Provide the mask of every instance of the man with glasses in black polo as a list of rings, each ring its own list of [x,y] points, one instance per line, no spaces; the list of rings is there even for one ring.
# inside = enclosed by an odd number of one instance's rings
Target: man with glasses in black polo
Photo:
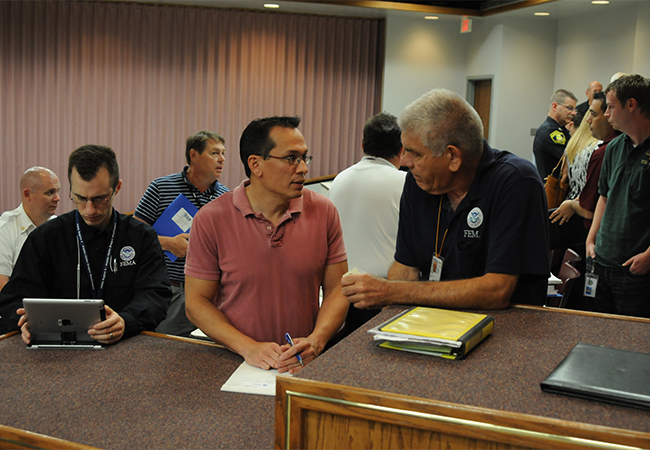
[[[566,126],[572,120],[576,113],[577,100],[574,94],[564,89],[559,89],[553,95],[550,100],[551,104],[548,115],[544,123],[543,122],[537,130],[534,139],[533,150],[536,167],[541,178],[543,180],[550,174],[564,153],[570,134]]]
[[[275,368],[282,372],[295,372],[318,356],[343,323],[348,309],[348,302],[341,292],[340,279],[347,270],[347,261],[338,214],[333,204],[325,197],[303,188],[311,159],[305,140],[298,128],[300,119],[296,117],[271,117],[255,120],[246,127],[240,140],[240,156],[248,179],[232,191],[224,194],[198,210],[192,225],[185,268],[186,316],[207,335],[242,356],[248,364],[265,369]],[[319,290],[322,286],[323,293],[322,305],[319,309]]]
[[[24,245],[11,277],[0,296],[0,334],[20,328],[24,342],[30,343],[28,320],[22,307],[22,298],[89,298],[104,299],[107,319],[95,325],[88,333],[100,343],[110,344],[145,330],[153,330],[164,318],[171,296],[170,284],[157,235],[151,227],[137,220],[119,213],[113,207],[113,200],[122,186],[115,154],[110,148],[96,145],[86,145],[74,151],[69,157],[68,174],[70,185],[70,198],[76,205],[76,210],[62,215],[44,224],[31,233]]]

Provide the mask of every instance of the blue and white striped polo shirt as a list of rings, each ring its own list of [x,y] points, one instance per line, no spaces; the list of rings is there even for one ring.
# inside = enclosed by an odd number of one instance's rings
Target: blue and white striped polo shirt
[[[198,209],[229,190],[229,189],[217,181],[208,189],[202,193],[188,181],[186,173],[189,166],[185,166],[182,172],[176,173],[158,178],[151,182],[135,210],[134,216],[152,225],[175,199],[181,193],[187,197]],[[171,281],[184,282],[184,272],[185,258],[179,258],[172,263],[166,255],[165,260]]]

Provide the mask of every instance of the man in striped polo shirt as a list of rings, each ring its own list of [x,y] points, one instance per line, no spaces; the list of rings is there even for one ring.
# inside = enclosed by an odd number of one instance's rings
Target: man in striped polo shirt
[[[198,209],[229,190],[218,181],[223,171],[225,159],[225,140],[218,134],[210,131],[202,130],[187,138],[185,155],[188,165],[180,172],[155,179],[148,187],[134,213],[136,218],[152,225],[179,194],[184,194]],[[173,296],[167,314],[167,318],[156,328],[157,332],[187,337],[191,331],[196,328],[187,318],[185,313],[184,270],[189,234],[183,233],[172,237],[158,236],[163,250],[171,252],[178,258],[173,262],[165,255],[165,260],[173,290]]]

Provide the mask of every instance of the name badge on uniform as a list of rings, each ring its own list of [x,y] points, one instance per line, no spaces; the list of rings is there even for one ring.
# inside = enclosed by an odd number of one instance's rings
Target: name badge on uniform
[[[440,257],[434,255],[432,259],[432,263],[430,272],[429,281],[440,281],[444,258]]]

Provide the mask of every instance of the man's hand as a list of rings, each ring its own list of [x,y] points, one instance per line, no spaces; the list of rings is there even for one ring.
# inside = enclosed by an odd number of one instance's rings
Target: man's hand
[[[182,233],[173,237],[159,236],[159,240],[161,244],[162,250],[169,251],[179,258],[185,257],[187,253],[189,234],[187,233]]]
[[[586,243],[586,256],[591,258],[595,260],[596,259],[595,244],[595,243],[589,241],[589,238]]]
[[[105,320],[94,325],[92,328],[88,330],[88,334],[94,339],[103,344],[110,344],[119,341],[124,334],[125,330],[125,323],[122,317],[108,306],[105,304],[106,318]]]
[[[277,368],[280,373],[288,372],[293,375],[299,371],[305,366],[314,360],[323,351],[323,346],[316,342],[310,337],[306,338],[295,338],[293,347],[288,344],[281,346],[283,352],[276,365]],[[296,354],[300,354],[303,364],[301,365],[297,358]]]
[[[634,256],[628,260],[623,264],[623,267],[629,267],[629,270],[632,275],[643,275],[647,274],[650,270],[650,256],[647,251]]]
[[[551,223],[561,222],[558,224],[562,225],[570,220],[570,219],[575,213],[575,212],[571,205],[572,200],[566,200],[550,215]]]
[[[189,234],[187,233],[182,233],[175,236],[158,236],[159,241],[161,246],[164,251],[169,251],[177,257],[181,258],[185,257],[187,253]],[[144,223],[152,224],[139,217],[133,216],[138,220]]]
[[[391,282],[383,278],[368,274],[360,274],[358,275],[349,275],[342,277],[341,281],[342,287],[342,292],[348,299],[351,305],[359,309],[378,309],[390,304],[389,291]]]
[[[276,367],[277,362],[279,361],[283,351],[278,343],[270,342],[255,342],[255,343],[245,348],[241,353],[245,360],[249,365],[267,370]]]
[[[25,344],[30,344],[31,339],[31,335],[28,328],[26,312],[24,308],[20,308],[15,312],[21,316],[18,322],[18,326],[21,331],[21,336]]]

